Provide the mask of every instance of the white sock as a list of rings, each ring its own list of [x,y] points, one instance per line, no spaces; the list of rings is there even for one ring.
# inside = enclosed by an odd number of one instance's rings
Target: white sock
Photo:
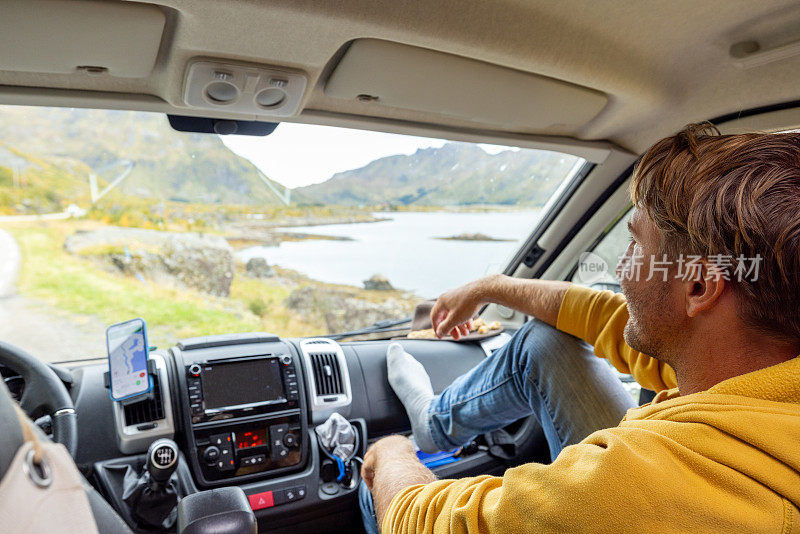
[[[434,395],[429,376],[422,365],[412,356],[404,351],[403,347],[399,343],[395,342],[389,345],[386,356],[389,381],[393,389],[405,408],[412,426],[415,441],[420,450],[427,453],[433,453],[440,450],[432,440],[428,423],[428,408]]]

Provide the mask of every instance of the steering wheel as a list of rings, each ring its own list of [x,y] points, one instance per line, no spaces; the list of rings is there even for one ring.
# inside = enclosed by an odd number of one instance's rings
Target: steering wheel
[[[32,420],[44,415],[50,415],[52,420],[53,440],[65,446],[70,454],[74,458],[77,451],[77,417],[72,400],[64,384],[52,369],[44,362],[15,346],[4,342],[0,342],[0,364],[6,366],[19,373],[25,382],[24,392],[20,401],[20,407]]]

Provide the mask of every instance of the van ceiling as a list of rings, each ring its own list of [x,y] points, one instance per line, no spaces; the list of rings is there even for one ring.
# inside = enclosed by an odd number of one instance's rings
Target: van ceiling
[[[231,117],[222,105],[217,113],[190,109],[184,101],[184,76],[193,60],[206,59],[306,73],[308,82],[298,114],[288,121],[351,125],[363,120],[395,132],[399,125],[421,125],[447,132],[493,132],[521,136],[561,136],[584,141],[610,141],[635,153],[688,122],[800,99],[800,7],[794,0],[673,0],[668,2],[511,0],[451,0],[426,2],[406,0],[344,0],[330,3],[316,0],[162,0],[158,2],[96,2],[85,0],[4,0],[0,13],[0,102],[111,107]],[[358,50],[359,43],[377,43],[391,46],[381,52]],[[426,75],[416,77],[414,62]],[[363,68],[373,69],[373,76],[364,76]],[[472,78],[476,87],[463,87]]]

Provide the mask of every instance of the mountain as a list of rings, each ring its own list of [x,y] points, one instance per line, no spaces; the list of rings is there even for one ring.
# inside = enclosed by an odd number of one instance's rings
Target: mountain
[[[132,172],[119,186],[120,191],[132,195],[164,200],[168,199],[209,203],[274,205],[278,202],[259,176],[256,167],[248,160],[230,151],[216,135],[182,133],[172,130],[164,114],[142,112],[0,106],[0,148],[6,149],[0,156],[0,166],[13,169],[19,162],[8,156],[9,151],[43,159],[49,164],[58,165],[83,178],[88,193],[88,168],[97,170],[108,164],[128,159],[136,162]],[[125,168],[117,165],[99,174],[101,181],[109,182]]]
[[[101,184],[111,182],[125,167],[112,165],[125,159],[135,161],[132,173],[116,188],[124,194],[154,199],[199,202],[207,204],[246,204],[272,207],[279,203],[250,161],[232,152],[216,135],[179,133],[171,129],[164,114],[142,112],[0,106],[0,207],[35,198],[46,204],[61,205],[88,197],[88,173],[96,170]],[[465,143],[448,143],[439,148],[420,149],[413,154],[389,156],[374,161],[361,168],[338,173],[325,182],[292,190],[292,198],[298,204],[372,205],[385,204],[431,206],[486,204],[541,206],[549,198],[577,159],[572,156],[537,150],[509,150],[491,155],[477,145]],[[41,193],[33,196],[34,184]],[[269,182],[282,192],[283,186]]]
[[[0,214],[23,212],[48,213],[63,211],[71,203],[88,204],[89,190],[86,180],[78,177],[72,173],[38,158],[20,152],[11,147],[5,146],[0,141]]]
[[[374,161],[361,168],[335,174],[327,181],[293,190],[293,197],[298,201],[348,205],[373,205],[385,203],[404,205],[428,205],[432,206],[489,204],[500,205],[543,205],[577,161],[576,157],[547,151],[523,149],[503,151],[493,155],[486,152],[480,146],[467,143],[447,143],[441,147],[420,149],[413,154],[389,156]]]

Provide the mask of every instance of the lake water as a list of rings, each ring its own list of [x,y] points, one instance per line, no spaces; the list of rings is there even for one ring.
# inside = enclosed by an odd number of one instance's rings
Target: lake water
[[[348,237],[354,241],[312,240],[282,243],[277,247],[252,247],[238,252],[236,256],[245,261],[253,257],[263,256],[269,264],[289,268],[321,281],[361,286],[363,281],[375,274],[384,275],[394,287],[410,291],[426,298],[433,298],[446,290],[487,274],[501,271],[532,230],[541,215],[539,210],[487,213],[375,213],[377,217],[392,218],[388,221],[371,223],[345,224],[290,228],[285,231]],[[449,241],[434,238],[479,232],[495,238],[509,239],[512,241]]]

